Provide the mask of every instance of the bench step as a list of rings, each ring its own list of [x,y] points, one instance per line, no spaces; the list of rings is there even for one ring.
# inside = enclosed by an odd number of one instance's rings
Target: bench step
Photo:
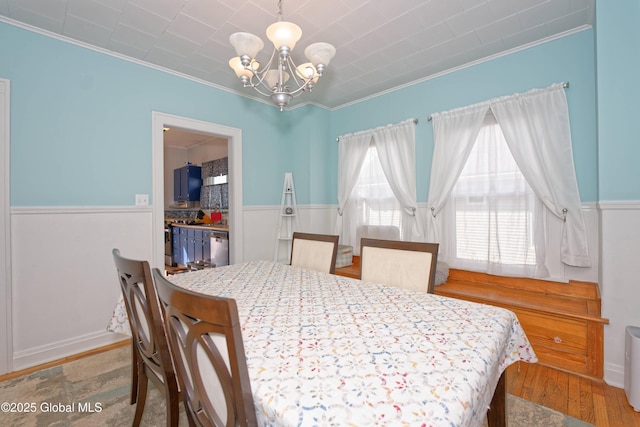
[[[451,269],[447,282],[435,288],[435,294],[498,306],[514,311],[538,356],[539,363],[598,379],[603,377],[603,326],[609,320],[601,317],[601,303],[598,285],[590,282],[574,281],[563,283],[534,279],[506,277],[455,269]]]

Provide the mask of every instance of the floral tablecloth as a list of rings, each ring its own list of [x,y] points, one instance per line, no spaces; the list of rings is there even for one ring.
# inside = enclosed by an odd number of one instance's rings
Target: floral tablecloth
[[[172,283],[198,292],[236,299],[259,424],[265,426],[478,426],[482,423],[500,375],[507,366],[517,361],[536,362],[537,358],[514,313],[504,309],[423,293],[418,293],[266,261],[251,262],[171,276]],[[121,299],[107,328],[114,332],[130,334],[126,311]]]

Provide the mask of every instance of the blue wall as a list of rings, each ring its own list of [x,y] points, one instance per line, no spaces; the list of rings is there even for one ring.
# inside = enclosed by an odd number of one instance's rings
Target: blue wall
[[[433,146],[432,124],[426,119],[430,114],[484,101],[492,98],[525,92],[534,88],[543,88],[559,82],[570,82],[570,88],[566,91],[570,114],[575,163],[582,202],[598,201],[597,182],[597,158],[594,36],[592,30],[587,30],[556,40],[552,41],[431,79],[333,112],[331,126],[332,138],[343,134],[401,121],[408,118],[417,118],[416,139],[417,196],[419,202],[427,202]],[[337,163],[333,163],[331,174],[337,174]],[[335,191],[332,197],[334,203],[337,196]],[[337,146],[334,153],[337,158]]]
[[[563,81],[569,81],[571,85],[567,92],[571,116],[575,161],[582,201],[598,201],[594,36],[591,29],[432,79],[346,107],[331,111],[309,105],[282,113],[276,108],[205,85],[0,22],[0,77],[11,80],[11,206],[131,206],[137,193],[152,194],[151,157],[151,112],[156,111],[241,128],[243,133],[243,192],[245,205],[279,205],[284,171],[293,171],[298,204],[335,204],[337,194],[337,135],[418,117],[417,140],[418,201],[426,203],[433,146],[431,124],[426,119],[431,113],[450,109]]]
[[[0,22],[0,77],[11,80],[11,206],[132,206],[135,193],[152,194],[152,111],[160,112],[202,120],[243,129],[244,204],[273,204],[280,199],[283,173],[290,169],[291,155],[288,149],[290,115],[280,113],[276,108],[205,85],[9,25]]]
[[[640,1],[608,2],[596,2],[597,59],[598,95],[599,186],[600,200],[640,200],[640,135],[638,99],[640,99],[640,86],[638,80],[640,65]],[[619,2],[625,4],[621,9]]]

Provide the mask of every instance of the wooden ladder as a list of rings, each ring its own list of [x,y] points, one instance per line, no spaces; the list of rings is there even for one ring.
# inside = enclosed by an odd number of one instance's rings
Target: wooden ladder
[[[282,262],[289,263],[291,252],[291,247],[293,231],[298,230],[298,221],[297,217],[298,213],[292,172],[286,172],[284,178],[281,203],[279,215],[278,226],[276,232],[276,243],[274,259],[275,262]],[[286,258],[281,258],[280,254],[284,246]]]

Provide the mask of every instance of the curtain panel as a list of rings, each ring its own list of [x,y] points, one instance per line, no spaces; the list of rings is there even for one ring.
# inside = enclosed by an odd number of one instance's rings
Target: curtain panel
[[[568,107],[565,92],[562,84],[556,84],[547,89],[534,89],[521,96],[513,96],[500,99],[490,105],[495,117],[504,132],[505,138],[514,158],[533,190],[550,212],[564,220],[562,232],[561,251],[562,262],[568,265],[580,267],[590,267],[591,262],[588,250],[586,227],[580,200],[573,156]]]
[[[443,226],[441,214],[454,186],[468,158],[483,122],[489,107],[488,102],[464,108],[453,110],[449,112],[432,114],[432,122],[434,137],[434,149],[430,181],[428,204],[428,216],[430,225],[427,229],[427,240],[431,242],[441,242],[443,238],[442,233]]]
[[[434,152],[429,192],[428,205],[431,214],[427,234],[429,241],[440,241],[443,231],[442,221],[439,217],[464,166],[487,113],[490,108],[504,134],[510,150],[518,166],[536,195],[550,212],[564,220],[561,244],[561,261],[567,265],[589,268],[591,262],[588,250],[586,227],[580,201],[573,157],[567,100],[562,84],[556,84],[546,89],[535,89],[525,93],[495,99],[470,106],[432,115],[435,148]]]
[[[413,118],[397,124],[384,126],[369,130],[345,135],[339,137],[338,179],[338,215],[336,223],[336,233],[342,236],[343,226],[343,212],[359,176],[365,156],[370,145],[375,145],[384,174],[393,192],[403,209],[403,233],[405,240],[424,241],[424,235],[423,223],[419,214],[416,195],[415,127],[416,122]]]

